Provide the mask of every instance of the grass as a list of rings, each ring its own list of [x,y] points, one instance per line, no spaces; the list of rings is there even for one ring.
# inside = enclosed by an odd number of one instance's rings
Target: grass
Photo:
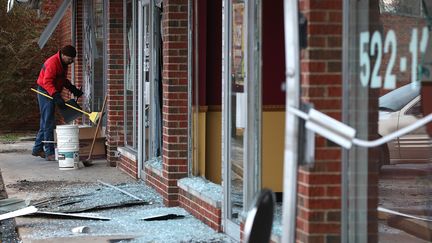
[[[20,137],[18,134],[7,134],[3,135],[0,135],[0,142],[5,143],[13,143],[18,141]]]

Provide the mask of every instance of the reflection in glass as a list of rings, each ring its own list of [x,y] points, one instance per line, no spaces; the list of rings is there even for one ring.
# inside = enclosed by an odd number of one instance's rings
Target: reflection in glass
[[[349,95],[345,100],[349,104],[347,114],[349,125],[357,129],[357,138],[373,140],[390,134],[412,124],[422,117],[419,107],[421,97],[418,83],[424,75],[422,67],[430,40],[428,22],[425,18],[426,14],[420,1],[394,0],[377,0],[375,1],[350,1],[352,10],[358,15],[352,19],[350,36],[356,36],[357,40],[349,40],[352,48],[343,51],[349,51],[351,66],[349,76],[350,80],[343,85],[348,85]],[[379,212],[383,208],[423,218],[432,216],[431,192],[432,178],[431,174],[432,142],[424,127],[397,138],[383,145],[369,149],[354,147],[348,152],[347,174],[348,242],[423,242],[432,240],[424,236],[430,235],[429,223],[422,220],[397,217],[392,213]],[[387,82],[395,81],[395,87],[386,86]],[[407,224],[418,225],[411,231]]]
[[[104,80],[104,33],[105,29],[104,22],[104,4],[102,0],[93,1],[93,9],[94,13],[93,18],[94,27],[96,44],[96,51],[94,57],[94,86],[93,84],[94,95],[91,101],[92,105],[92,111],[100,111],[102,108],[102,104],[104,99],[106,88],[105,86],[106,84]]]
[[[82,88],[84,95],[81,97],[82,107],[85,110],[91,110],[92,106],[92,100],[94,96],[94,89],[95,81],[94,83],[95,73],[95,65],[94,61],[97,56],[97,49],[95,33],[95,25],[93,17],[95,13],[94,12],[94,7],[91,1],[84,1],[83,18],[84,18],[83,29],[84,30],[83,37],[83,60],[85,64],[83,67],[83,81]],[[91,124],[87,117],[83,117],[83,124]]]
[[[244,86],[246,85],[244,60],[245,56],[245,3],[241,0],[234,0],[232,3],[232,43],[231,54],[232,58],[231,63],[231,100],[231,105],[230,109],[231,115],[231,128],[230,135],[231,141],[230,156],[230,177],[231,183],[230,192],[231,214],[231,218],[234,222],[239,223],[239,218],[240,214],[243,209],[243,190],[244,144],[244,134],[246,126],[246,93],[244,93]]]
[[[135,45],[136,43],[134,39],[136,35],[135,30],[135,26],[134,22],[135,16],[134,12],[135,10],[135,3],[130,0],[126,0],[126,4],[125,35],[125,98],[125,142],[127,146],[134,148],[136,147],[135,138],[135,118],[137,117],[135,113],[137,110],[135,106],[137,99],[135,99],[136,87],[136,66]]]
[[[141,38],[143,39],[143,46],[141,55],[143,59],[142,76],[142,80],[144,92],[143,91],[144,97],[144,139],[145,137],[144,146],[145,151],[144,154],[143,161],[149,161],[149,154],[150,126],[149,118],[150,100],[150,96],[149,98],[150,92],[149,72],[150,62],[150,46],[149,19],[150,21],[149,14],[150,14],[149,9],[149,4],[144,4],[143,7],[143,13],[142,34]]]
[[[416,16],[420,16],[421,12],[421,0],[380,0],[380,12],[382,13],[386,13],[398,15]]]

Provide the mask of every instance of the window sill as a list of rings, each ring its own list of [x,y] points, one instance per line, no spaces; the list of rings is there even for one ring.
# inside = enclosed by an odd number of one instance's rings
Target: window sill
[[[200,177],[189,177],[178,180],[178,187],[185,191],[202,200],[212,206],[218,208],[222,208],[223,193],[222,186],[211,182],[204,179]]]
[[[159,156],[158,158],[153,159],[146,162],[145,163],[145,168],[151,171],[161,177],[162,177],[162,168],[163,168],[162,164],[162,160]]]
[[[120,155],[125,157],[133,161],[137,161],[137,152],[133,150],[126,147],[118,147],[117,150],[120,154]]]

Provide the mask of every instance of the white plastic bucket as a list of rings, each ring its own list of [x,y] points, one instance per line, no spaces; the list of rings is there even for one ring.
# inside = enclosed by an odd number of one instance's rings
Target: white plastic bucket
[[[70,170],[78,168],[79,158],[79,129],[77,125],[58,125],[56,128],[58,158],[59,166],[59,170]]]

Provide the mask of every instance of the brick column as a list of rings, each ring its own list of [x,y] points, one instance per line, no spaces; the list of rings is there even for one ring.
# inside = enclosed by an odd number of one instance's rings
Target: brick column
[[[308,20],[308,48],[301,53],[302,83],[302,99],[314,104],[314,108],[327,114],[336,119],[341,120],[342,98],[342,4],[342,0],[330,0],[326,1],[314,0],[302,0],[300,4],[300,9],[306,16]],[[316,136],[315,165],[310,169],[301,167],[299,171],[298,186],[297,242],[340,242],[341,228],[341,148],[320,136]]]
[[[187,104],[188,99],[187,88],[187,49],[188,45],[187,32],[188,20],[187,16],[188,0],[163,0],[163,6],[164,10],[162,23],[163,27],[163,97],[163,169],[162,173],[163,177],[163,196],[165,205],[170,206],[174,206],[178,205],[178,193],[177,180],[187,176],[188,167],[187,154],[187,145],[188,118],[187,113],[188,109]]]
[[[108,66],[107,71],[107,92],[108,97],[107,104],[107,130],[106,135],[108,143],[107,148],[107,160],[109,166],[116,166],[117,162],[115,155],[118,146],[123,146],[123,119],[124,111],[123,107],[124,93],[124,70],[123,49],[123,0],[112,0],[108,2],[108,48],[108,58],[107,62]]]

